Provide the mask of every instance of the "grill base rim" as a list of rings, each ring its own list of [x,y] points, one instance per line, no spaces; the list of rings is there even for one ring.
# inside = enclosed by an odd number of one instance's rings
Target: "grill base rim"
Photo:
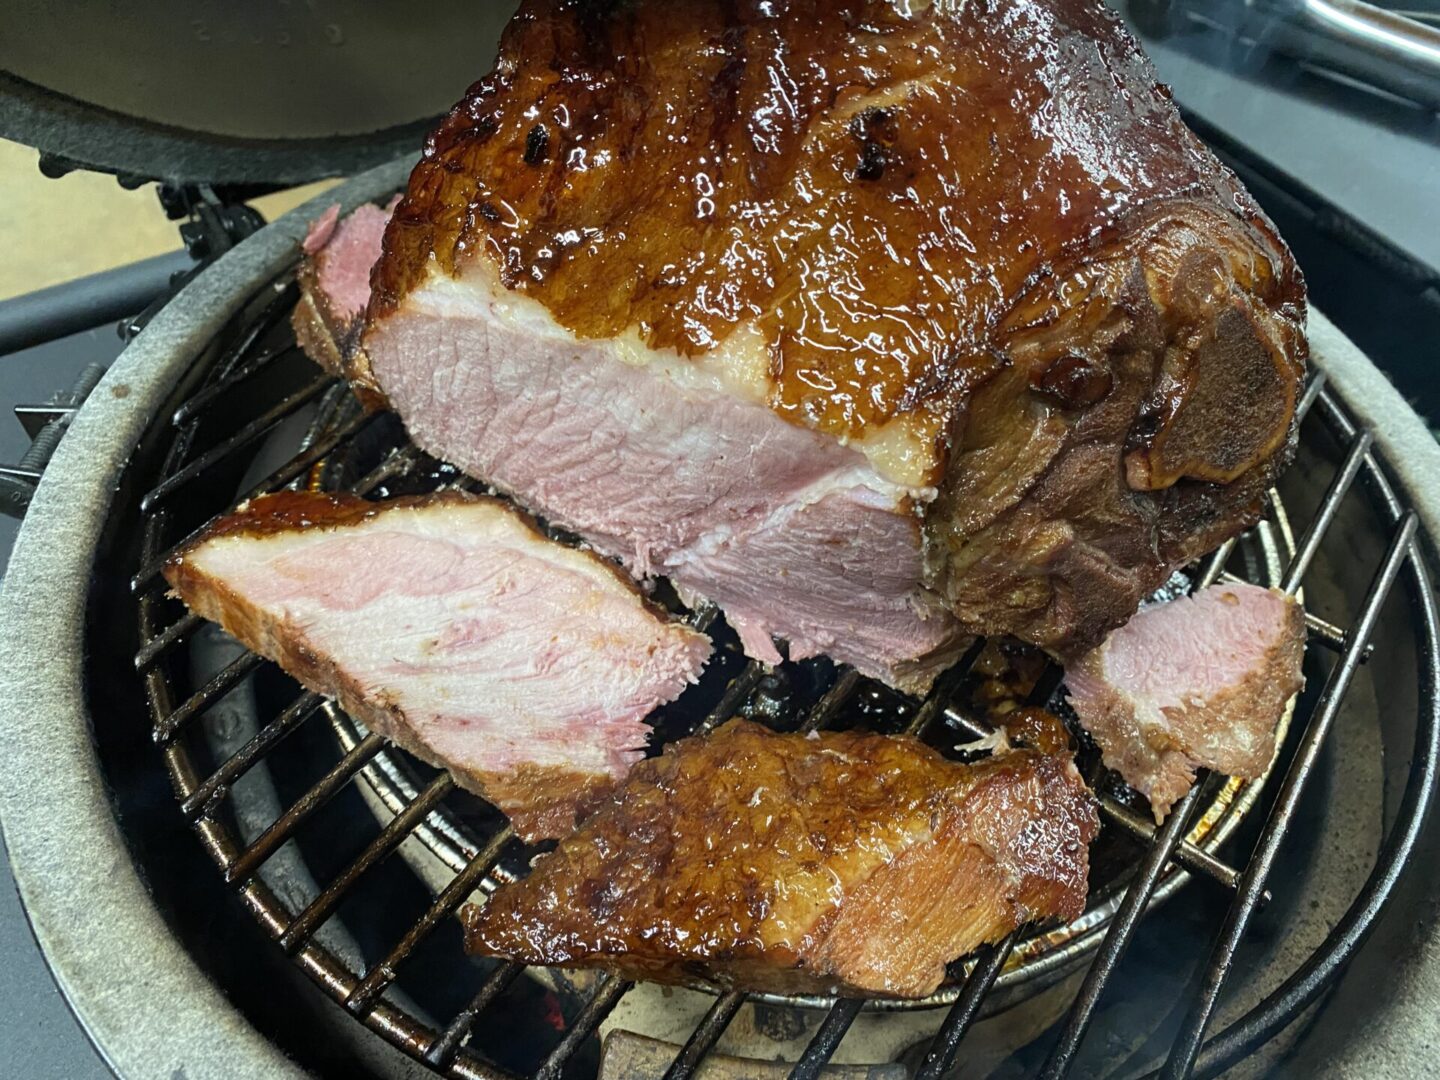
[[[197,353],[263,283],[291,264],[310,221],[335,201],[347,211],[403,184],[414,160],[408,155],[326,192],[259,231],[201,273],[166,306],[124,351],[80,410],[47,469],[17,538],[0,596],[0,725],[10,750],[0,757],[0,814],[14,874],[34,934],[63,995],[106,1062],[119,1076],[167,1074],[182,1067],[191,1077],[263,1078],[306,1075],[224,998],[170,931],[137,873],[108,802],[90,731],[92,713],[85,699],[83,640],[91,571],[116,490],[116,477],[156,411]],[[66,795],[59,799],[37,799],[37,775]]]

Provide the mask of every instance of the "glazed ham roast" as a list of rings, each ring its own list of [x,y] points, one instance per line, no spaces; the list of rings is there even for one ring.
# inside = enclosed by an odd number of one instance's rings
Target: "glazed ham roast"
[[[486,903],[462,911],[470,951],[548,966],[608,968],[632,977],[668,982],[706,981],[764,991],[921,998],[939,987],[947,962],[1032,920],[1076,917],[1084,910],[1089,843],[1099,829],[1094,805],[1068,754],[1020,750],[970,766],[951,762],[913,738],[860,733],[780,734],[737,719],[709,736],[682,740],[637,766],[611,799],[520,881],[501,887]]]
[[[669,575],[685,593],[718,601],[753,657],[779,659],[772,636],[786,640],[792,658],[823,652],[908,690],[923,690],[963,634],[1012,634],[1068,658],[1093,647],[1173,570],[1250,524],[1293,447],[1294,408],[1305,360],[1303,284],[1288,251],[1240,184],[1188,131],[1133,40],[1099,0],[893,4],[885,0],[804,0],[763,6],[702,0],[640,0],[620,5],[527,0],[503,36],[498,63],[432,136],[384,233],[362,345],[346,368],[360,392],[388,399],[421,447],[504,489],[528,508],[576,531],[639,575]]]
[[[1283,593],[1245,584],[1225,584],[1141,610],[1094,651],[1066,668],[1066,686],[1077,715],[1101,748],[1105,764],[1150,799],[1157,824],[1192,786],[1197,768],[1213,769],[1230,776],[1253,778],[1263,774],[1274,756],[1277,724],[1291,697],[1301,689],[1305,636],[1304,613],[1297,602]]]
[[[168,564],[164,575],[185,603],[314,690],[336,698],[349,714],[501,807],[527,840],[565,835],[584,809],[603,797],[642,755],[648,734],[646,714],[693,682],[711,652],[709,639],[653,610],[614,564],[544,538],[519,512],[497,500],[453,492],[376,504],[351,496],[289,491],[262,497],[219,520]]]

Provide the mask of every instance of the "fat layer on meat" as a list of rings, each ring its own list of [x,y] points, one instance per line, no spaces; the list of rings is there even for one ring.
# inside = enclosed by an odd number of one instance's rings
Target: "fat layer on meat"
[[[906,689],[922,690],[965,633],[1012,634],[1066,656],[1093,647],[1172,571],[1253,521],[1294,444],[1293,411],[1305,361],[1303,284],[1288,251],[1240,184],[1188,130],[1123,24],[1098,0],[899,5],[883,0],[802,0],[775,9],[702,0],[647,0],[600,7],[563,0],[527,0],[504,35],[497,64],[432,136],[386,231],[354,382],[389,399],[416,441],[619,557],[721,604],[751,655],[773,661],[777,636],[798,656],[822,651]]]

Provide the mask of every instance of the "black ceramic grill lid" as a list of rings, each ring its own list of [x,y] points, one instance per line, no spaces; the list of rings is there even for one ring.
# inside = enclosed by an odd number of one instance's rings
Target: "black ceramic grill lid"
[[[425,134],[493,58],[498,34],[514,10],[515,0],[432,0],[424,5],[368,3],[362,0],[268,0],[240,3],[145,0],[123,4],[52,4],[37,0],[11,0],[0,6],[0,135],[37,148],[52,171],[78,166],[116,174],[128,182],[289,185],[358,172],[418,148]]]

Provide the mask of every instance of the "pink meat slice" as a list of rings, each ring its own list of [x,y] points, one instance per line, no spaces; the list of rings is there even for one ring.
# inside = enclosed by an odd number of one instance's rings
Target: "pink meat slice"
[[[1288,701],[1303,685],[1304,616],[1299,604],[1282,593],[1250,585],[1215,585],[1194,595],[1143,609],[1097,648],[1066,668],[1066,684],[1078,717],[1102,749],[1104,763],[1149,798],[1158,823],[1190,788],[1199,767],[1249,779],[1261,775],[1274,757],[1276,725]]]
[[[751,656],[771,663],[781,659],[771,637],[784,638],[792,659],[823,653],[902,689],[922,693],[953,656],[959,638],[954,621],[935,596],[923,588],[923,540],[910,489],[882,478],[858,449],[781,419],[768,405],[726,385],[726,376],[676,356],[633,355],[613,339],[579,339],[561,328],[536,301],[501,288],[479,263],[463,283],[439,275],[407,300],[405,318],[388,318],[366,329],[365,362],[418,445],[497,486],[621,560],[636,576],[667,575],[684,591],[719,603]]]
[[[331,206],[311,224],[302,243],[304,256],[297,276],[302,295],[291,318],[298,342],[304,351],[321,366],[340,375],[358,348],[364,313],[370,297],[370,272],[381,253],[384,230],[399,199],[398,195],[384,208],[366,203],[342,218],[338,203]]]
[[[649,712],[693,683],[710,654],[710,640],[652,608],[617,568],[592,554],[549,541],[523,516],[500,501],[452,492],[379,504],[317,493],[287,492],[256,500],[214,526],[167,567],[167,577],[185,603],[282,667],[311,689],[335,697],[352,715],[501,807],[527,840],[561,836],[643,756]]]

